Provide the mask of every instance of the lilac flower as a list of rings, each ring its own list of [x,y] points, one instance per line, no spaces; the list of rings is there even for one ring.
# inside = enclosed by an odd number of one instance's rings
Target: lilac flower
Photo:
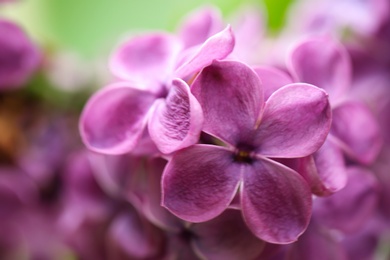
[[[1,19],[0,20],[0,90],[8,90],[18,88],[23,86],[37,68],[39,61],[39,53],[37,48],[19,27],[11,22]]]
[[[380,24],[388,15],[388,2],[385,0],[367,0],[363,1],[359,0],[319,0],[314,2],[305,0],[307,1],[298,1],[296,7],[292,10],[289,24],[297,35],[297,31],[301,34],[305,33],[316,34],[330,33],[342,35],[347,30],[365,36],[371,36],[377,31]],[[300,17],[300,19],[296,19],[296,17]]]
[[[379,153],[382,143],[379,126],[375,117],[365,104],[357,100],[349,98],[348,92],[351,87],[351,69],[350,58],[344,48],[331,38],[323,37],[313,37],[303,41],[295,47],[292,51],[288,62],[288,66],[295,80],[312,84],[324,89],[329,93],[329,98],[332,105],[333,122],[330,133],[323,147],[313,156],[312,169],[307,169],[303,173],[315,189],[320,191],[319,195],[328,194],[336,191],[345,186],[346,181],[346,177],[343,153],[347,154],[352,159],[363,164],[369,164],[373,162]],[[315,173],[309,173],[314,170]]]
[[[242,63],[232,61],[216,62],[205,68],[194,81],[192,91],[201,104],[204,112],[205,120],[203,131],[220,139],[225,146],[207,145],[201,144],[192,146],[175,153],[165,169],[162,181],[163,189],[163,205],[180,218],[192,222],[201,222],[209,220],[221,214],[228,206],[239,189],[241,207],[245,221],[254,235],[266,241],[276,243],[289,243],[295,240],[305,229],[309,221],[311,212],[311,196],[309,188],[303,178],[296,172],[270,159],[270,158],[297,157],[306,156],[316,151],[323,143],[329,130],[331,119],[330,109],[326,93],[316,87],[305,84],[292,84],[279,89],[264,103],[263,96],[263,88],[259,79],[255,72]]]
[[[213,35],[219,32],[223,29],[223,22],[221,14],[218,8],[211,6],[206,6],[192,12],[186,16],[180,24],[178,31],[179,36],[182,40],[185,48],[189,48],[201,44]]]
[[[121,46],[111,59],[111,67],[114,74],[120,78],[128,81],[113,84],[96,93],[87,103],[81,116],[80,129],[83,140],[87,147],[93,151],[111,154],[119,154],[131,151],[139,143],[147,128],[151,138],[162,153],[169,153],[188,146],[198,141],[203,119],[201,108],[197,101],[192,95],[188,85],[182,79],[189,80],[192,75],[211,63],[212,60],[225,58],[232,50],[234,45],[234,39],[230,27],[226,29],[206,40],[203,45],[183,50],[180,40],[171,35],[161,33],[149,34],[133,38]]]
[[[289,259],[312,259],[319,255],[323,256],[326,259],[347,259],[347,251],[344,245],[346,245],[355,238],[364,240],[361,233],[370,223],[371,218],[374,217],[376,212],[379,192],[379,184],[372,172],[360,167],[353,166],[347,168],[348,182],[344,189],[326,198],[315,198],[313,204],[313,213],[312,220],[307,230],[297,242],[291,245],[288,251]],[[365,253],[372,254],[376,245],[364,245],[367,249]],[[377,238],[381,235],[376,232]]]

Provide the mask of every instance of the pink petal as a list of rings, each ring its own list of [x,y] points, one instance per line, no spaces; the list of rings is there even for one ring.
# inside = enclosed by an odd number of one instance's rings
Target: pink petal
[[[203,124],[203,118],[202,109],[199,103],[191,93],[188,85],[183,81],[179,79],[175,79],[173,82],[168,95],[165,100],[161,99],[156,104],[155,109],[149,121],[149,133],[152,139],[162,153],[168,154],[196,143],[199,139]]]
[[[313,215],[317,218],[324,224],[331,228],[334,228],[346,232],[354,232],[359,230],[362,226],[374,213],[377,205],[379,192],[379,186],[372,172],[358,167],[351,167],[347,169],[348,173],[348,182],[345,188],[341,190],[329,197],[325,198],[317,198],[315,201]]]
[[[175,153],[165,169],[162,180],[162,184],[163,196],[162,200],[163,206],[180,218],[192,222],[201,222],[209,220],[221,214],[229,205],[236,193],[241,178],[239,165],[233,163],[232,156],[232,152],[222,147],[207,145],[195,145],[179,151]]]
[[[171,76],[176,62],[177,56],[182,47],[180,41],[175,37],[169,34],[163,33],[151,33],[135,37],[123,43],[113,54],[110,61],[110,68],[113,74],[121,79],[128,80],[136,83],[136,86],[141,89],[145,89],[154,92],[160,91],[165,80]]]
[[[291,77],[286,73],[285,72],[274,67],[268,66],[255,66],[253,69],[257,74],[260,78],[263,84],[264,92],[264,97],[266,101],[271,95],[274,92],[280,88],[286,85],[293,83],[293,81]]]
[[[296,157],[303,157],[311,154],[320,148],[325,140],[330,128],[331,122],[331,111],[326,92],[311,85],[300,83],[294,83],[286,86],[274,92],[266,102],[265,108],[261,122],[257,132],[256,146],[260,154],[271,157],[291,158]]]
[[[249,67],[242,63],[234,61],[214,61],[213,64],[203,69],[193,83],[192,90],[193,94],[199,101],[202,107],[205,119],[203,131],[216,136],[231,144],[236,145],[242,138],[246,138],[253,133],[253,129],[261,112],[263,104],[263,96],[261,83],[257,75]]]
[[[291,73],[295,76],[296,80],[299,81],[312,84],[324,89],[328,92],[332,101],[343,96],[351,83],[351,66],[350,59],[348,54],[341,44],[330,38],[326,37],[313,37],[302,42],[297,46],[293,50],[290,56],[289,64]]]
[[[382,146],[382,138],[377,120],[368,108],[363,104],[357,101],[344,102],[333,109],[333,121],[331,131],[331,133],[339,139],[344,145],[344,147],[348,155],[357,160],[361,163],[368,164],[372,163],[376,158],[380,151]]]
[[[285,244],[293,242],[304,232],[310,220],[312,203],[311,194],[309,187],[305,181],[299,174],[283,165],[267,159],[262,159],[254,162],[252,165],[246,165],[243,174],[244,179],[241,189],[241,205],[245,221],[252,232],[259,238],[267,242],[279,244]]]
[[[204,259],[222,259],[226,260],[247,259],[255,259],[255,257],[260,255],[264,247],[265,242],[257,238],[250,232],[243,220],[240,211],[236,210],[226,210],[221,215],[214,219],[203,223],[195,224],[190,228],[194,235],[193,243],[198,252],[200,252]]]
[[[191,13],[185,19],[182,23],[179,33],[180,37],[184,43],[184,47],[186,48],[201,44],[205,41],[211,36],[217,33],[223,29],[223,22],[219,10],[210,6],[208,6],[195,11]]]
[[[207,66],[211,64],[213,60],[219,60],[224,58],[229,55],[232,51],[234,47],[235,41],[233,33],[231,27],[227,26],[225,29],[209,38],[197,49],[193,55],[185,60],[175,72],[175,76],[179,78],[184,78],[195,73],[199,72],[202,68]]]
[[[127,82],[119,82],[111,85],[95,93],[89,100],[85,106],[80,119],[80,130],[82,139],[85,145],[93,151],[109,154],[119,154],[128,152],[135,147],[142,134],[147,121],[147,114],[156,97],[149,92],[143,91],[133,88]]]

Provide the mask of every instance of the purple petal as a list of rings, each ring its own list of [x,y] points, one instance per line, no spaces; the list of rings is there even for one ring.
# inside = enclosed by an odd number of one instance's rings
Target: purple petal
[[[27,36],[23,30],[11,22],[1,19],[0,20],[0,89],[4,90],[7,89],[12,89],[20,87],[25,84],[28,79],[37,68],[40,61],[40,55],[37,48]]]
[[[384,218],[382,221],[381,217],[378,218],[379,214],[374,216],[364,224],[364,227],[360,228],[358,231],[351,234],[346,235],[342,241],[342,244],[346,250],[350,259],[359,260],[376,259],[375,257],[381,250],[381,240],[383,236],[383,231],[388,229],[388,224],[384,224],[383,222],[388,220]]]
[[[135,37],[122,44],[113,54],[110,61],[110,68],[113,74],[121,79],[128,80],[136,83],[137,87],[153,91],[159,91],[163,83],[172,75],[178,54],[182,47],[178,39],[171,35],[163,33],[152,33]]]
[[[328,92],[332,101],[343,96],[348,88],[350,87],[351,77],[351,66],[348,54],[341,44],[330,38],[325,37],[309,38],[302,42],[292,51],[289,62],[291,72],[295,77],[297,81],[299,81],[312,84],[324,89]]]
[[[188,15],[182,23],[179,33],[180,37],[184,43],[184,47],[186,48],[201,44],[205,41],[211,36],[217,33],[223,29],[223,24],[221,16],[219,10],[210,6],[207,6]]]
[[[125,153],[133,149],[136,145],[142,134],[147,122],[147,114],[156,97],[149,92],[143,91],[133,88],[126,82],[119,82],[111,85],[95,93],[89,100],[84,108],[80,121],[80,130],[83,141],[86,146],[93,151],[109,154],[118,154]]]
[[[162,181],[163,197],[162,202],[165,207],[178,217],[191,222],[201,222],[209,220],[221,214],[229,205],[236,193],[241,178],[239,165],[232,163],[232,152],[222,147],[207,145],[195,145],[179,151],[175,153],[164,171]]]
[[[348,181],[346,187],[329,197],[325,198],[317,198],[315,201],[313,214],[324,224],[331,228],[335,228],[345,232],[353,232],[359,230],[362,226],[373,214],[378,201],[378,184],[375,178],[371,172],[362,168],[356,167],[351,167],[347,169],[348,173]]]
[[[236,210],[226,210],[221,215],[214,219],[207,222],[192,225],[191,230],[194,234],[194,238],[193,243],[198,252],[200,252],[205,259],[222,259],[226,260],[245,259],[253,259],[261,253],[264,247],[265,242],[257,238],[250,232],[243,220],[240,211]]]
[[[241,205],[245,221],[252,232],[259,238],[267,242],[280,244],[284,244],[294,242],[305,230],[310,220],[312,203],[311,194],[309,187],[305,181],[299,174],[283,165],[267,159],[261,159],[250,165],[245,166],[243,173],[244,178],[241,190]]]
[[[334,143],[331,138],[328,138],[323,145],[313,156],[318,176],[321,182],[322,190],[326,193],[333,193],[340,190],[346,186],[347,180],[347,175],[344,158],[342,152],[337,144]]]
[[[344,145],[344,147],[348,155],[357,160],[361,163],[368,164],[372,163],[376,158],[380,151],[382,144],[382,139],[378,123],[376,119],[369,109],[363,104],[354,100],[353,102],[345,102],[336,107],[332,110],[333,114],[333,121],[331,131],[331,133],[339,139]]]
[[[330,195],[345,187],[347,180],[347,176],[343,153],[337,144],[336,145],[328,135],[328,137],[323,146],[316,152],[312,155],[301,158],[287,159],[279,159],[283,164],[293,169],[303,176],[305,180],[310,184],[312,193],[318,196],[325,196]]]
[[[155,257],[161,253],[162,239],[162,235],[159,230],[141,218],[133,211],[122,213],[115,218],[108,231],[108,259],[126,259],[130,258],[141,259]]]
[[[38,192],[37,188],[28,176],[25,175],[16,168],[4,168],[4,165],[0,170],[0,221],[2,222],[8,219],[13,219],[13,214],[29,205],[34,204],[38,197]]]
[[[147,182],[146,185],[147,186],[144,192],[142,199],[141,210],[147,219],[156,225],[166,230],[175,231],[177,232],[179,229],[183,227],[183,223],[177,218],[173,215],[165,208],[161,206],[161,199],[162,195],[161,188],[161,182],[162,174],[166,165],[167,161],[163,159],[159,158],[153,158],[146,161],[145,166],[145,173],[142,179]],[[140,185],[137,182],[136,185]]]
[[[294,83],[286,86],[274,92],[266,102],[265,108],[261,122],[257,132],[257,137],[255,143],[258,148],[257,152],[265,156],[286,158],[301,157],[309,155],[319,149],[325,140],[330,128],[331,122],[331,111],[326,92],[314,86],[302,83]]]
[[[235,145],[243,138],[253,133],[253,129],[261,112],[263,104],[263,95],[261,82],[252,69],[242,63],[231,61],[215,61],[213,64],[203,69],[193,83],[192,90],[193,94],[199,101],[203,109],[205,121],[203,131],[216,136],[231,144]]]
[[[313,221],[305,232],[296,243],[292,244],[291,248],[287,253],[287,259],[292,260],[310,260],[314,259],[325,260],[335,259],[340,260],[346,260],[348,259],[345,251],[337,240],[337,238],[330,233],[327,229],[319,225]]]
[[[179,78],[184,78],[195,73],[199,72],[202,68],[207,66],[211,64],[213,60],[219,60],[224,58],[229,55],[232,51],[234,47],[235,41],[233,33],[231,27],[227,26],[224,30],[214,35],[206,40],[203,45],[196,49],[195,53],[190,57],[185,60],[175,72],[175,76]]]
[[[264,99],[267,100],[271,95],[274,92],[280,88],[286,85],[293,83],[293,81],[291,77],[286,73],[285,72],[274,67],[268,66],[255,66],[254,70],[260,78],[263,84],[264,92]]]
[[[258,8],[254,5],[247,5],[242,8],[235,14],[239,14],[234,18],[233,24],[233,28],[236,40],[235,46],[232,55],[233,56],[238,58],[236,59],[244,62],[248,64],[258,64],[261,59],[261,54],[259,51],[259,47],[264,37],[264,33],[266,27],[264,23],[264,12]]]
[[[141,168],[141,159],[137,157],[132,157],[127,154],[121,155],[109,155],[91,152],[88,156],[91,163],[91,167],[93,168],[93,173],[100,187],[108,194],[113,197],[117,197],[121,198],[125,192],[128,188],[135,172]]]
[[[187,147],[196,143],[199,139],[203,124],[203,118],[202,109],[199,103],[191,93],[188,85],[183,81],[179,79],[175,79],[173,82],[168,95],[166,99],[156,102],[155,109],[149,121],[149,133],[152,139],[162,153],[168,154],[180,149]]]
[[[311,182],[312,188],[313,193],[320,196],[329,195],[340,190],[346,186],[347,180],[347,174],[343,154],[339,147],[329,138],[328,138],[323,145],[317,152],[313,154],[312,158],[314,166],[314,170],[306,175],[307,177],[309,174]]]

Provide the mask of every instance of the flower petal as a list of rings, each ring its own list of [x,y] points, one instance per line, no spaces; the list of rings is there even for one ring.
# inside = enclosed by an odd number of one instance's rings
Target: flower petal
[[[259,238],[267,242],[279,244],[285,244],[293,242],[304,232],[310,220],[312,203],[311,194],[309,187],[305,181],[299,174],[283,165],[267,159],[260,159],[255,161],[252,165],[246,165],[243,174],[243,182],[241,190],[241,206],[244,218],[251,231]]]
[[[93,151],[109,154],[119,154],[128,152],[134,148],[140,138],[147,121],[147,114],[156,97],[149,92],[143,91],[133,88],[126,82],[121,82],[110,85],[94,94],[89,100],[83,110],[80,121],[80,130],[82,139],[85,145]]]
[[[336,107],[332,110],[333,114],[333,121],[331,131],[331,133],[344,143],[344,147],[348,155],[357,160],[361,163],[368,164],[372,163],[375,160],[381,149],[382,143],[382,139],[379,126],[377,120],[368,108],[362,103],[355,101],[348,102],[345,102]]]
[[[162,228],[166,230],[175,231],[177,232],[181,228],[183,227],[183,222],[173,215],[165,208],[161,206],[161,182],[162,174],[166,165],[167,161],[161,158],[152,158],[147,160],[145,164],[145,175],[140,177],[146,182],[146,187],[142,195],[142,199],[141,210],[149,221]],[[138,187],[133,187],[134,190]],[[134,183],[139,185],[139,180],[138,183]]]
[[[156,103],[155,109],[150,119],[148,126],[150,136],[162,153],[168,154],[196,143],[199,139],[203,124],[203,118],[202,109],[199,103],[191,93],[188,85],[183,81],[179,79],[174,79],[167,98]]]
[[[264,99],[267,100],[271,95],[274,92],[280,88],[286,85],[293,83],[293,81],[291,77],[286,73],[285,72],[274,67],[268,66],[257,66],[253,68],[254,70],[260,78],[263,84],[264,92]]]
[[[162,202],[165,207],[178,217],[191,222],[201,222],[209,220],[221,214],[229,205],[236,193],[241,178],[239,165],[233,163],[231,151],[221,147],[209,145],[195,145],[179,151],[175,153],[165,169],[162,180],[163,197]]]
[[[191,227],[191,231],[195,234],[194,237],[193,243],[197,251],[201,253],[204,259],[222,259],[226,260],[245,259],[254,259],[262,252],[265,243],[253,235],[249,230],[243,220],[239,210],[234,210],[228,209],[216,218],[207,222],[195,224]]]
[[[205,41],[211,36],[217,33],[223,29],[223,23],[220,12],[217,8],[213,8],[212,6],[208,6],[198,10],[188,15],[181,24],[183,24],[179,30],[180,37],[184,43],[184,47],[186,48],[201,44]]]
[[[330,228],[334,228],[346,232],[353,232],[358,231],[367,220],[372,217],[377,205],[379,193],[379,186],[372,172],[358,167],[351,167],[347,169],[348,175],[348,182],[345,188],[341,190],[329,197],[325,198],[317,198],[314,204],[313,215]]]
[[[232,24],[236,40],[234,50],[232,54],[237,60],[244,62],[248,64],[259,64],[262,60],[262,54],[259,47],[263,42],[266,27],[265,24],[265,16],[263,11],[257,5],[244,5],[238,10],[235,13]]]
[[[159,91],[166,79],[171,76],[175,66],[178,53],[182,48],[180,41],[175,37],[169,34],[163,33],[151,33],[135,37],[123,43],[113,54],[110,61],[110,69],[114,75],[121,79],[135,82],[138,88],[154,91]]]
[[[185,78],[185,77],[198,72],[203,68],[211,64],[213,60],[219,60],[224,58],[230,54],[233,50],[235,42],[234,36],[231,27],[227,26],[225,29],[209,38],[203,43],[203,45],[196,49],[195,53],[191,57],[186,59],[176,70],[174,75],[179,78]]]
[[[321,226],[314,221],[312,221],[304,234],[300,238],[296,243],[292,244],[290,250],[288,250],[286,259],[295,260],[303,260],[322,259],[327,260],[329,259],[346,260],[348,259],[345,251],[341,245],[337,240],[337,238],[330,233],[327,229]]]
[[[266,102],[264,111],[259,128],[258,127],[255,143],[258,148],[257,152],[263,155],[271,157],[288,158],[301,157],[309,155],[319,149],[324,142],[329,131],[331,123],[331,111],[326,92],[312,85],[301,83],[295,83],[286,86],[274,92]]]
[[[242,63],[234,61],[214,61],[213,64],[203,69],[193,83],[192,87],[192,91],[194,95],[199,101],[202,107],[205,119],[203,131],[216,136],[229,143],[235,145],[248,135],[252,135],[254,127],[262,109],[263,104],[263,95],[261,82],[252,69]]]
[[[328,92],[332,101],[343,96],[351,83],[351,62],[348,54],[341,44],[330,38],[326,37],[314,37],[305,40],[295,47],[292,52],[288,61],[291,73],[295,76],[296,80],[299,81],[312,84],[324,89]]]
[[[97,182],[98,182],[100,187],[110,196],[116,198],[122,198],[127,190],[130,186],[135,174],[142,169],[141,161],[142,160],[138,157],[129,156],[129,154],[117,155],[110,155],[92,152],[88,154],[88,155],[91,166],[93,169],[93,173]]]
[[[313,157],[317,173],[318,179],[320,182],[317,191],[322,191],[323,195],[327,195],[338,191],[345,187],[347,180],[347,173],[343,154],[339,147],[331,138],[327,138],[324,144],[317,152],[313,154]],[[321,192],[317,192],[316,194],[321,193]]]
[[[134,211],[127,211],[129,212],[124,212],[116,216],[108,230],[108,259],[113,259],[118,260],[132,258],[139,259],[159,257],[162,251],[163,240],[163,236],[159,230],[148,222],[143,219]]]
[[[312,193],[318,196],[326,196],[338,191],[346,186],[347,176],[343,153],[337,144],[328,136],[323,146],[316,152],[312,155],[300,158],[288,159],[279,159],[283,164],[293,169],[303,176],[305,180],[310,184]]]
[[[17,88],[23,86],[33,73],[38,67],[41,57],[39,50],[20,27],[13,23],[4,19],[0,19],[0,63],[0,89],[4,90]]]

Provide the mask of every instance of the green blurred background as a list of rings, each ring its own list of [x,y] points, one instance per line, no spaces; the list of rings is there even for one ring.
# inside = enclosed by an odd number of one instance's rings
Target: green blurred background
[[[33,38],[41,44],[47,47],[64,49],[76,52],[87,58],[99,56],[105,56],[124,35],[129,32],[157,29],[174,30],[183,16],[194,9],[206,4],[214,5],[220,8],[225,17],[244,4],[257,4],[264,7],[267,11],[267,22],[270,32],[276,32],[283,24],[286,9],[292,0],[214,0],[210,1],[198,0],[189,0],[185,1],[177,0],[86,0],[19,0],[19,2],[5,5],[0,11],[0,15],[8,17],[21,23]]]

